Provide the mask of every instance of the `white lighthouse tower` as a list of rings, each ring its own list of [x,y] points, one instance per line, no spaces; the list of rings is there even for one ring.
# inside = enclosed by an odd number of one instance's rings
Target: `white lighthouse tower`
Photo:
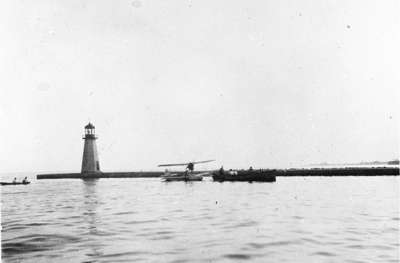
[[[83,174],[93,173],[97,173],[101,172],[100,167],[97,149],[96,143],[95,126],[89,122],[85,127],[85,134],[83,138],[84,140],[84,147],[81,172]]]

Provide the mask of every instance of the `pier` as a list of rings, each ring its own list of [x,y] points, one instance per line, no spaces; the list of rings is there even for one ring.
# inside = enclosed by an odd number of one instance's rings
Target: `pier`
[[[162,172],[153,172],[149,171],[147,172],[107,172],[85,173],[68,173],[46,174],[39,174],[37,175],[37,179],[86,179],[109,178],[146,178],[159,177],[164,173]]]
[[[288,176],[286,177],[295,176],[399,176],[399,167],[345,167],[343,168],[323,168],[301,169],[295,169],[277,170],[276,176]]]
[[[324,168],[302,169],[280,169],[274,170],[274,175],[281,177],[291,177],[300,176],[304,177],[313,176],[330,176],[328,177],[337,176],[399,176],[399,168],[383,167],[361,168],[363,167],[354,168],[350,168]],[[156,178],[161,176],[164,172],[154,171],[143,171],[138,172],[107,172],[85,173],[68,173],[46,174],[41,174],[37,175],[37,179],[85,179],[108,178]],[[261,169],[267,173],[271,173],[271,169]],[[209,172],[211,176],[212,171],[197,171],[197,173]]]

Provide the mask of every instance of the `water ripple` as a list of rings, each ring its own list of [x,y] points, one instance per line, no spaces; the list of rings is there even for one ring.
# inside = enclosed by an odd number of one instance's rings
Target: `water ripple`
[[[226,258],[238,260],[249,260],[253,257],[251,255],[245,254],[227,254],[223,256]]]
[[[320,178],[282,178],[275,184],[213,183],[210,179],[196,184],[173,183],[165,184],[156,179],[104,179],[93,181],[69,180],[57,181],[45,180],[29,185],[22,191],[17,188],[2,188],[1,198],[2,230],[2,255],[6,262],[183,262],[316,262],[399,262],[399,192],[397,186],[400,178]]]
[[[324,251],[321,251],[317,252],[311,254],[313,255],[328,257],[333,257],[337,256],[336,254],[329,252]]]
[[[3,240],[2,245],[2,251],[5,256],[16,253],[27,253],[35,251],[45,251],[50,249],[72,243],[80,242],[78,241],[81,239],[73,236],[63,235],[53,235],[37,234],[35,235],[27,235],[7,240]]]

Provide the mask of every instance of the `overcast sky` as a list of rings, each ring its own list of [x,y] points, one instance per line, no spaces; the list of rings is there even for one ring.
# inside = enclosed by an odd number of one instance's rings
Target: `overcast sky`
[[[398,0],[374,1],[300,0],[221,1],[209,0],[178,1],[144,0],[58,0],[5,0],[0,5],[0,172],[21,171],[80,171],[83,146],[83,128],[90,119],[96,127],[101,168],[105,171],[153,170],[160,163],[208,159],[217,159],[215,163],[197,168],[240,167],[292,167],[321,162],[353,162],[365,160],[391,160],[399,155],[399,118],[400,4]]]

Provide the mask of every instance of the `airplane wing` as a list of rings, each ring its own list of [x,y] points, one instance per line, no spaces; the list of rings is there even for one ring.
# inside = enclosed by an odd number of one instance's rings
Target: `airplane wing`
[[[193,162],[193,164],[206,163],[211,162],[216,160],[207,160],[205,161],[201,161]]]
[[[204,176],[202,177],[212,176],[212,173],[210,172],[204,172],[196,174],[196,176]]]
[[[162,164],[158,165],[158,167],[162,167],[173,166],[182,166],[190,164],[188,163],[180,163],[178,164]]]
[[[160,167],[175,166],[182,166],[189,165],[190,163],[194,164],[205,163],[211,162],[216,160],[205,160],[205,161],[189,162],[185,163],[169,164],[161,164],[157,166]]]

